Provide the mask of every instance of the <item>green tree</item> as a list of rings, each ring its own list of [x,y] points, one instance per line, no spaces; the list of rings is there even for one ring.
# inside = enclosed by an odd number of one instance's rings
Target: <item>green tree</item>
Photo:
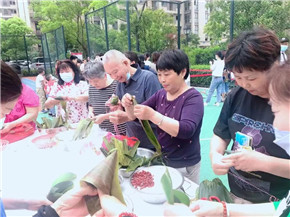
[[[261,0],[259,1],[235,1],[234,22],[234,36],[237,36],[241,31],[249,30],[256,26],[262,26],[269,29],[273,30],[280,37],[287,35],[287,31],[290,27],[290,1],[275,1]],[[211,10],[210,18],[204,29],[204,31],[207,35],[211,37],[213,44],[219,44],[222,38],[225,38],[229,40],[230,20],[230,1],[222,0],[217,0],[215,1],[210,1],[206,6]]]
[[[173,17],[162,10],[151,10],[145,9],[141,18],[139,20],[137,14],[135,13],[131,15],[131,33],[135,38],[137,33],[140,41],[140,51],[143,52],[147,51],[152,52],[165,49],[166,48],[174,47],[176,29],[173,23]]]
[[[83,51],[85,56],[87,53],[87,46],[85,24],[84,18],[84,14],[88,12],[93,9],[97,9],[97,7],[102,7],[108,3],[108,1],[102,0],[98,0],[76,1],[72,0],[68,1],[61,1],[51,0],[47,1],[37,0],[32,0],[32,6],[36,19],[39,19],[39,24],[42,32],[45,33],[56,29],[60,27],[60,26],[64,26],[65,33],[65,37],[68,48],[74,51]]]
[[[30,34],[32,33],[32,29],[26,25],[24,21],[17,17],[13,17],[13,18],[7,20],[1,19],[1,53],[2,59],[7,60],[13,60],[26,59],[25,48],[24,39],[25,35]],[[28,47],[32,45],[34,40],[31,38],[26,41]]]

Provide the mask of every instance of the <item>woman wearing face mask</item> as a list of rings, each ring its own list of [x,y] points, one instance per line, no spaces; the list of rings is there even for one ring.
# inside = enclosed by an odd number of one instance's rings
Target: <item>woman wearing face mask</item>
[[[68,121],[71,123],[78,123],[80,120],[88,117],[88,110],[86,104],[88,100],[88,84],[84,81],[80,81],[80,73],[78,67],[69,60],[60,61],[60,62],[57,68],[58,83],[53,86],[51,90],[50,95],[45,104],[46,108],[51,108],[57,104],[57,116],[62,115],[64,118],[64,113],[61,107],[59,97],[63,98],[67,103],[66,111],[68,112]]]
[[[290,193],[289,189],[284,198],[280,201],[272,203],[250,204],[226,204],[224,208],[222,203],[201,200],[194,202],[188,207],[182,204],[166,205],[164,212],[164,216],[181,216],[187,214],[193,216],[221,216],[226,213],[230,216],[281,216],[283,217],[290,216]],[[290,85],[289,87],[290,79],[290,61],[288,60],[284,65],[278,66],[277,65],[272,68],[270,72],[270,84],[269,89],[271,109],[274,114],[273,126],[275,131],[275,138],[274,143],[282,148],[290,156]],[[285,166],[289,167],[289,164]]]
[[[233,195],[235,203],[258,203],[279,200],[283,198],[290,188],[290,172],[289,161],[290,157],[285,150],[273,142],[275,138],[273,126],[272,127],[274,117],[269,104],[268,78],[269,72],[272,66],[278,63],[280,52],[280,43],[276,35],[271,31],[259,28],[243,33],[233,42],[229,46],[225,56],[225,66],[234,73],[237,84],[240,86],[231,92],[225,102],[218,120],[214,129],[214,135],[211,141],[211,147],[210,154],[213,170],[218,175],[228,174],[230,190]],[[239,145],[235,138],[237,131],[252,137],[252,150],[238,151]],[[224,156],[226,150],[232,139],[233,141],[232,150],[238,152]]]

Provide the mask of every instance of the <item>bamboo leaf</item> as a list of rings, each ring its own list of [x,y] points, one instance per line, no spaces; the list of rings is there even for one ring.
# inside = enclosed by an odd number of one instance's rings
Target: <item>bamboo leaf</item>
[[[177,203],[182,203],[188,206],[190,205],[190,200],[188,196],[184,193],[178,190],[172,190],[173,192],[174,198],[174,202]]]
[[[166,167],[166,170],[161,179],[161,184],[162,182],[163,189],[165,193],[167,200],[168,203],[173,205],[174,203],[174,195],[172,189],[172,181],[168,170]]]
[[[149,140],[155,148],[157,153],[160,154],[161,154],[161,146],[158,141],[152,129],[148,120],[141,120],[139,119],[140,122]],[[134,96],[132,98],[133,104],[134,106],[137,105],[137,102]]]

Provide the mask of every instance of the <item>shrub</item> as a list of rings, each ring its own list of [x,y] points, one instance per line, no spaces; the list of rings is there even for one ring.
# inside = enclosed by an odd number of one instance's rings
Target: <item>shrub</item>
[[[191,77],[190,82],[191,86],[200,87],[209,87],[211,80],[212,77],[210,76],[205,76],[203,77]],[[210,65],[191,65],[191,70],[193,69],[198,70],[210,70]],[[211,74],[211,72],[204,72],[196,71],[192,71],[189,73],[192,75],[207,74]]]

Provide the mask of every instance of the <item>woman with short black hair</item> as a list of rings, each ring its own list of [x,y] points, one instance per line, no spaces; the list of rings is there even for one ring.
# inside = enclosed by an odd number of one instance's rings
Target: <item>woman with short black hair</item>
[[[157,132],[158,138],[166,165],[173,167],[179,170],[183,175],[196,183],[199,183],[200,163],[201,158],[200,153],[200,143],[199,139],[204,111],[202,95],[197,90],[192,87],[187,86],[185,81],[189,74],[189,61],[187,56],[182,50],[169,50],[163,52],[157,63],[158,78],[163,88],[157,92],[150,98],[141,105],[132,106],[132,96],[129,94],[124,95],[122,101],[128,115],[133,120],[137,118],[143,120],[149,120],[157,125]]]

